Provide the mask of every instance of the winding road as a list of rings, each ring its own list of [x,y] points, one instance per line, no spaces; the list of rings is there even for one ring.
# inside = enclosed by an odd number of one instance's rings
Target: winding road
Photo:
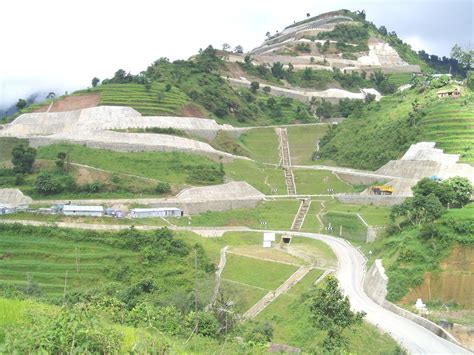
[[[322,234],[298,232],[262,230],[253,230],[257,232],[272,232],[315,239],[326,243],[334,252],[338,260],[338,268],[336,274],[339,284],[345,295],[349,297],[352,309],[366,312],[366,320],[389,334],[412,354],[472,354],[469,351],[436,335],[425,328],[384,308],[372,300],[365,292],[363,288],[363,281],[366,270],[365,260],[360,251],[343,239]],[[91,224],[83,225],[76,223],[63,223],[56,223],[56,225],[63,228],[104,229],[110,230],[127,229],[128,225],[97,225]],[[201,234],[205,231],[212,231],[216,234],[221,234],[227,231],[249,231],[250,229],[245,227],[217,228],[201,228],[171,227],[177,230],[189,230]],[[30,225],[52,225],[52,223],[32,221],[20,221],[0,219],[0,223],[18,223]],[[156,229],[160,227],[137,226],[136,229]]]

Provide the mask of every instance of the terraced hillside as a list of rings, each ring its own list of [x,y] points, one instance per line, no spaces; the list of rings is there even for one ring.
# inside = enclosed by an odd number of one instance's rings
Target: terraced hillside
[[[459,99],[445,98],[438,98],[437,93],[440,89],[421,90],[417,88],[387,96],[377,103],[372,103],[364,108],[361,113],[352,115],[336,128],[331,130],[321,141],[321,156],[325,159],[333,160],[339,165],[371,170],[375,170],[391,160],[400,158],[411,144],[423,141],[435,141],[438,147],[445,149],[447,153],[456,153],[461,155],[461,161],[470,163],[474,163],[474,127],[473,123],[474,111],[473,92],[466,87],[462,87],[462,95]]]
[[[183,91],[176,87],[171,87],[167,92],[165,84],[155,82],[148,91],[144,85],[131,83],[132,84],[112,84],[102,85],[93,90],[101,93],[100,105],[130,106],[144,115],[180,115],[185,106],[190,103],[190,99]]]
[[[461,160],[474,166],[474,103],[472,97],[459,100],[442,100],[431,106],[422,122],[423,135],[425,140],[436,141],[438,147],[443,149],[448,153],[453,153],[460,154]]]

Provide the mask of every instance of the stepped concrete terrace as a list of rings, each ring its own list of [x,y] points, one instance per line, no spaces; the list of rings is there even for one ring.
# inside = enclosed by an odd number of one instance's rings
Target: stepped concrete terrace
[[[187,117],[143,116],[130,107],[108,106],[100,106],[75,111],[63,112],[29,113],[21,115],[13,122],[4,126],[0,132],[0,136],[6,136],[22,138],[28,138],[34,147],[64,142],[69,142],[86,145],[90,147],[109,149],[119,151],[180,151],[204,154],[214,158],[222,157],[226,160],[233,160],[237,156],[216,150],[206,143],[192,139],[163,134],[116,132],[111,130],[124,130],[138,128],[171,128],[184,131],[190,134],[212,140],[220,130],[224,131],[236,137],[240,136],[247,129],[235,128],[229,125],[221,125],[210,119]]]

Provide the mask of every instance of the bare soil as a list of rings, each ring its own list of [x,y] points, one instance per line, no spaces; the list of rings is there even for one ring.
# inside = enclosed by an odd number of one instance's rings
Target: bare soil
[[[190,103],[182,108],[181,111],[182,116],[186,117],[190,117],[207,118],[207,115],[203,112],[202,112],[201,108],[194,104]]]
[[[427,273],[423,284],[410,292],[400,303],[410,303],[415,302],[417,298],[421,298],[423,302],[440,300],[444,302],[454,301],[459,305],[467,309],[474,309],[474,248],[470,247],[456,247],[449,257],[441,263],[441,272],[437,273]]]
[[[86,108],[95,107],[99,105],[100,99],[100,93],[93,93],[89,94],[72,96],[68,96],[62,99],[55,101],[51,108],[50,112],[61,112],[78,110]],[[49,104],[47,104],[33,111],[34,112],[45,112],[48,110]]]

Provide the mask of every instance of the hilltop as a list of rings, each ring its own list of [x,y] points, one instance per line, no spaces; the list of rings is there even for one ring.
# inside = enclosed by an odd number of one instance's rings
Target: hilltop
[[[474,180],[474,97],[471,80],[458,71],[450,75],[432,75],[430,63],[392,33],[365,20],[365,13],[342,10],[307,18],[267,37],[261,46],[246,52],[209,46],[187,60],[158,59],[137,75],[119,68],[111,78],[92,80],[92,87],[25,107],[0,127],[0,352],[69,351],[83,342],[91,352],[264,353],[271,351],[334,352],[332,346],[353,353],[398,353],[420,349],[460,349],[455,342],[444,341],[450,333],[425,319],[417,318],[428,330],[413,323],[416,299],[420,297],[437,313],[423,315],[436,323],[444,317],[457,324],[449,331],[469,338],[468,326],[473,313],[470,266],[473,257],[471,184]],[[349,299],[340,299],[352,327],[334,326],[330,331],[315,320],[320,302],[314,302],[333,286],[336,276]],[[350,309],[368,312],[362,322]]]

